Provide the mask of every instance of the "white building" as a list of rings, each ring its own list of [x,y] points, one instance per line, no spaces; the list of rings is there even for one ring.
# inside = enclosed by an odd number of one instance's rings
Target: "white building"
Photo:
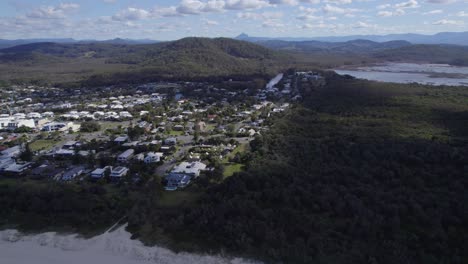
[[[11,116],[7,117],[4,117],[0,118],[0,129],[8,129],[13,130],[20,127],[25,126],[25,127],[34,128],[36,127],[35,123],[33,119],[27,119]]]
[[[148,152],[144,160],[145,163],[148,164],[152,163],[156,163],[160,161],[163,154],[162,152]]]
[[[114,168],[111,171],[110,177],[115,179],[119,179],[124,176],[128,174],[129,169],[125,167],[119,167],[121,166]]]
[[[119,155],[117,158],[118,161],[121,162],[126,162],[133,156],[134,152],[134,150],[133,149],[129,149]]]
[[[192,163],[186,162],[182,162],[171,171],[171,173],[184,174],[185,174],[189,175],[193,177],[197,177],[199,176],[201,171],[206,169],[206,165],[204,163],[198,162],[190,162]]]

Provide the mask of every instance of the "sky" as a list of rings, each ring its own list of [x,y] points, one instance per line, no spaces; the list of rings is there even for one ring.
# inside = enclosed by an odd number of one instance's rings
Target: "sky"
[[[307,37],[373,34],[412,33],[430,34],[449,31],[468,31],[468,0],[289,0],[72,0],[68,1],[46,0],[0,0],[0,39],[51,38],[102,39],[125,38],[138,39],[171,40],[189,36],[218,37],[234,37],[242,33],[253,36],[276,37]]]

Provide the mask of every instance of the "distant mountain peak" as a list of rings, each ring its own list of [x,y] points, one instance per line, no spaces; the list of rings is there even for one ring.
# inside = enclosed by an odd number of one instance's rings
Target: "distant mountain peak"
[[[236,39],[240,39],[249,38],[249,35],[245,33],[242,33],[236,37]]]

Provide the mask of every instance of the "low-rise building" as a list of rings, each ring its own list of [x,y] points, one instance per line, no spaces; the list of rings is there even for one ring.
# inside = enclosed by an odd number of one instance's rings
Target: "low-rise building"
[[[177,138],[173,137],[169,137],[171,138],[168,138],[164,140],[164,144],[167,145],[172,146],[177,144]]]
[[[84,167],[82,166],[78,166],[70,169],[64,173],[61,179],[65,181],[68,181],[73,179],[78,176],[84,172]]]
[[[114,139],[114,142],[118,144],[122,144],[128,141],[129,137],[126,135],[122,135],[124,136],[120,136]]]
[[[160,161],[162,156],[163,156],[163,153],[159,152],[148,152],[144,160],[145,163],[148,164],[152,163],[156,163]]]
[[[94,170],[90,173],[90,177],[93,179],[99,179],[104,177],[105,175],[106,170],[111,170],[112,168],[111,166],[107,166],[103,168],[98,168]]]
[[[129,170],[129,169],[125,167],[120,166],[112,169],[110,175],[111,179],[120,179],[125,176],[126,176]]]
[[[117,159],[120,162],[125,162],[129,161],[132,156],[133,156],[135,151],[133,150],[135,149],[129,149],[125,151],[118,156]]]
[[[206,165],[204,163],[200,162],[182,162],[171,171],[171,173],[182,174],[184,174],[195,178],[199,176],[201,172],[202,171],[206,169]]]
[[[187,186],[191,181],[191,177],[187,175],[183,174],[173,173],[169,173],[165,178],[166,183],[165,190],[170,190],[168,191],[176,190],[179,188],[183,188]]]

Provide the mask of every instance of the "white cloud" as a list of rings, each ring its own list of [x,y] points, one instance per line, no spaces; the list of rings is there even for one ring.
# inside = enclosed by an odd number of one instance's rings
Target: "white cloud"
[[[464,22],[463,21],[459,21],[453,20],[442,19],[432,23],[434,25],[456,25],[461,26],[459,25],[464,25]]]
[[[186,14],[199,14],[204,6],[205,5],[203,2],[196,0],[182,0],[182,1],[178,7],[176,9],[179,13]]]
[[[357,12],[361,11],[359,9],[349,8],[343,8],[336,6],[334,6],[327,4],[326,5],[322,7],[322,9],[325,13],[340,14],[349,14]]]
[[[406,2],[402,2],[395,5],[396,8],[418,8],[419,6],[418,1],[414,0],[410,0]]]
[[[352,2],[352,0],[324,0],[325,3],[338,4],[351,4]]]
[[[278,5],[282,4],[289,5],[296,5],[299,3],[295,0],[269,0],[269,3],[273,5]]]
[[[151,13],[147,10],[130,7],[128,8],[118,12],[116,15],[112,16],[113,19],[117,21],[121,21],[136,20],[145,19],[151,16]]]
[[[378,16],[383,17],[389,17],[393,16],[393,12],[389,11],[379,11],[377,14]]]
[[[385,9],[391,7],[391,5],[389,4],[381,4],[383,5],[379,5],[375,8],[380,9]]]
[[[65,18],[67,14],[68,14],[73,11],[79,9],[80,5],[73,3],[61,3],[61,4],[57,6],[53,6],[41,7],[34,10],[26,15],[26,16],[30,18],[43,19],[56,19]]]
[[[226,0],[225,3],[225,9],[234,10],[258,9],[261,8],[266,7],[270,5],[269,3],[263,0]]]
[[[439,10],[441,9],[438,10],[434,10],[422,13],[424,14],[422,15],[430,15],[439,14],[443,13],[443,10]]]

